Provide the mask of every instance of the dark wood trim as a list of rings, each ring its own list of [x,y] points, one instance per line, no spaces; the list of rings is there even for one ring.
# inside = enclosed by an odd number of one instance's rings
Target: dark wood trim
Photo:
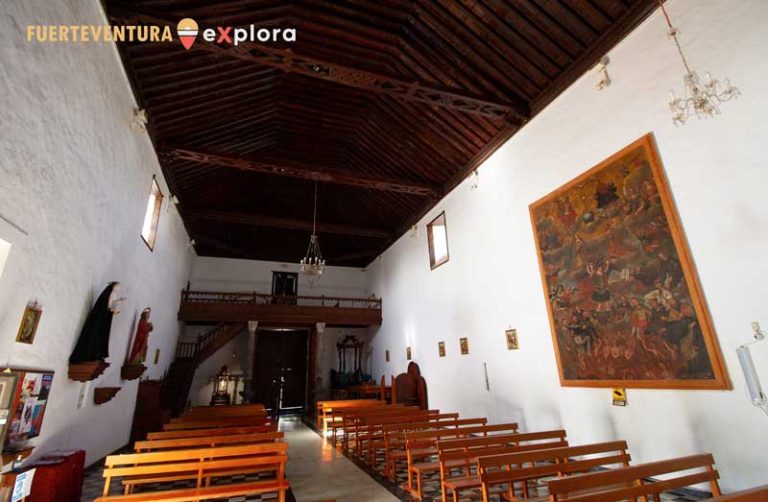
[[[262,44],[250,42],[241,44],[237,47],[232,46],[226,47],[198,39],[194,48],[223,56],[247,61],[275,68],[288,73],[296,73],[306,76],[394,97],[399,100],[421,102],[429,105],[492,118],[502,118],[506,120],[527,119],[530,114],[529,105],[519,96],[508,96],[509,100],[505,101],[456,89],[449,89],[371,72],[327,62],[321,59],[297,54],[290,49],[278,49]],[[113,22],[124,24],[150,24],[175,27],[178,21],[164,18],[161,13],[151,12],[145,8],[140,11],[132,11],[121,6],[110,9],[109,19]]]
[[[184,215],[192,220],[207,220],[211,221],[235,223],[254,226],[260,226],[285,229],[306,231],[311,232],[314,224],[310,221],[297,220],[246,213],[215,211],[194,210],[184,212]],[[326,223],[317,223],[317,233],[325,233],[375,238],[390,238],[393,232],[386,229]]]
[[[225,167],[268,174],[357,187],[363,188],[398,192],[418,196],[435,197],[440,196],[442,192],[439,186],[416,182],[392,179],[347,171],[305,165],[291,162],[271,163],[236,156],[203,151],[196,149],[180,147],[165,147],[161,155],[170,160],[184,160]]]

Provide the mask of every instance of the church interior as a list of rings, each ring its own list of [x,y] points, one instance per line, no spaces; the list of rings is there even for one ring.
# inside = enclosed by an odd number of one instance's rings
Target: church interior
[[[768,98],[759,98],[768,75],[768,1],[753,0],[4,0],[0,8],[0,440],[0,502],[287,501],[311,502],[464,501],[768,501],[768,312],[762,285],[768,283],[768,170],[764,158]]]

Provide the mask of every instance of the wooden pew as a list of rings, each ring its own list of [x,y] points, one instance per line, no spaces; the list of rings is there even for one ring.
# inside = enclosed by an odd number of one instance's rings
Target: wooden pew
[[[180,449],[191,449],[207,447],[214,447],[239,444],[252,444],[266,442],[282,441],[284,438],[284,432],[267,432],[263,433],[238,434],[230,435],[218,435],[169,439],[137,441],[134,445],[134,449],[137,453],[163,450]]]
[[[459,413],[448,413],[430,414],[426,412],[425,413],[406,416],[387,417],[377,418],[366,418],[356,425],[355,442],[355,451],[360,458],[373,467],[376,452],[380,449],[384,447],[384,427],[396,425],[401,426],[405,424],[421,424],[425,423],[430,424],[434,427],[443,427],[443,424],[455,421],[459,419]]]
[[[416,407],[400,405],[392,405],[368,407],[363,407],[351,409],[343,409],[332,412],[331,417],[330,425],[332,444],[336,446],[339,430],[344,434],[353,425],[355,421],[363,417],[384,416],[399,416],[426,412]]]
[[[390,407],[388,406],[384,409],[353,411],[344,414],[341,422],[335,423],[336,428],[342,431],[343,440],[346,444],[352,436],[356,439],[357,434],[384,422],[393,422],[413,420],[427,420],[440,414],[440,410],[423,410],[414,406],[406,406],[400,405],[397,407]]]
[[[265,410],[223,410],[221,411],[200,412],[192,414],[183,414],[179,417],[171,419],[171,422],[187,421],[192,420],[227,419],[231,418],[244,417],[266,418],[267,414]]]
[[[714,459],[710,453],[689,456],[641,464],[633,466],[586,474],[548,481],[549,500],[554,502],[565,500],[576,502],[606,502],[638,497],[646,501],[652,495],[654,500],[658,500],[661,493],[671,490],[679,489],[702,483],[708,483],[713,494],[717,496],[721,494],[718,483],[719,474],[714,467]],[[649,480],[658,476],[664,476],[664,480]]]
[[[257,403],[259,404],[244,404],[224,406],[202,406],[190,408],[180,415],[186,417],[213,416],[230,415],[232,416],[254,414],[266,415],[266,409],[263,404]]]
[[[747,502],[768,501],[768,485],[764,485],[725,495],[716,496],[708,499],[701,502]]]
[[[287,442],[266,443],[236,446],[115,455],[106,457],[103,475],[105,482],[102,496],[95,502],[128,501],[197,501],[203,499],[215,499],[266,493],[278,493],[279,501],[284,502],[289,485],[285,477],[285,464],[287,460]],[[275,479],[262,481],[216,486],[211,486],[211,478],[260,472],[275,471]],[[193,480],[197,483],[195,488],[131,494],[134,487],[138,485],[178,480]],[[123,478],[125,495],[109,495],[111,480],[115,477]]]
[[[491,488],[508,484],[508,495],[512,498],[515,483],[521,482],[523,486],[523,498],[529,498],[529,483],[549,477],[556,476],[560,477],[587,472],[596,468],[619,465],[628,467],[630,459],[625,441],[609,442],[549,449],[540,449],[532,451],[484,457],[478,458],[478,468],[480,473],[483,502],[489,502]]]
[[[271,420],[267,418],[236,417],[231,418],[213,419],[190,420],[179,422],[173,422],[164,424],[163,431],[211,428],[235,427],[240,426],[264,426],[270,424]]]
[[[273,423],[259,426],[242,426],[200,429],[178,430],[164,431],[148,433],[147,440],[155,440],[174,439],[209,436],[243,434],[273,432],[276,431],[277,425]]]
[[[370,445],[371,451],[369,452],[370,464],[374,465],[376,457],[380,449],[384,451],[385,461],[384,472],[388,476],[390,461],[394,458],[401,460],[405,458],[406,432],[429,431],[451,428],[485,426],[487,423],[487,418],[483,417],[475,418],[458,418],[454,420],[450,420],[447,424],[428,421],[414,422],[398,424],[391,424],[383,426],[382,431],[382,441],[377,441]]]
[[[438,461],[413,464],[412,470],[416,483],[416,498],[423,499],[422,482],[422,475],[439,470],[442,500],[446,502],[449,494],[454,501],[458,501],[460,492],[464,490],[481,489],[482,483],[477,465],[479,457],[516,453],[544,449],[568,447],[565,430],[546,431],[437,441]],[[451,476],[452,471],[459,468],[463,475]]]
[[[335,409],[337,410],[347,408],[351,408],[363,406],[382,405],[387,405],[386,401],[375,399],[359,399],[355,400],[341,400],[317,401],[316,407],[317,429],[325,431],[327,420],[327,414]]]
[[[497,433],[504,434],[517,433],[518,423],[506,423],[500,424],[413,431],[405,431],[405,450],[395,451],[388,450],[388,471],[392,476],[392,480],[397,480],[397,462],[405,458],[407,465],[407,481],[406,490],[413,493],[414,491],[412,466],[419,461],[437,455],[437,442],[441,440],[465,438],[479,435],[487,436],[491,433]]]

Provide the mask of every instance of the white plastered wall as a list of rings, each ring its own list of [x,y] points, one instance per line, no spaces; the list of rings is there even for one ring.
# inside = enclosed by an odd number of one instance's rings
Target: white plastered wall
[[[26,2],[21,0],[4,2],[0,19],[0,124],[0,214],[12,223],[0,220],[0,238],[12,245],[0,282],[0,367],[12,366],[56,371],[40,437],[33,440],[36,456],[58,449],[86,449],[89,464],[128,442],[138,383],[121,381],[119,373],[142,308],[151,307],[154,331],[150,334],[147,377],[160,379],[173,357],[180,326],[176,318],[180,292],[188,279],[193,255],[179,214],[169,206],[169,190],[162,178],[154,150],[146,133],[131,130],[130,123],[135,103],[113,43],[41,44],[25,41],[24,27],[31,24],[106,24],[97,1]],[[110,368],[87,387],[84,407],[76,408],[82,385],[67,378],[68,359],[84,321],[94,301],[109,281],[121,282],[122,313],[114,318],[110,343]],[[139,236],[153,175],[157,175],[164,194],[156,244],[152,253]],[[28,301],[37,299],[44,310],[33,346],[14,342],[24,308]],[[95,386],[121,386],[121,390],[112,401],[97,407],[92,403]],[[154,364],[155,349],[160,349],[158,364]]]
[[[526,431],[565,427],[573,444],[621,438],[628,440],[635,463],[699,452],[713,452],[727,491],[765,483],[768,470],[768,418],[749,403],[734,348],[751,338],[750,321],[759,320],[768,328],[764,285],[768,280],[768,208],[766,204],[768,173],[765,163],[768,103],[764,90],[768,75],[765,54],[768,49],[768,1],[670,0],[666,3],[693,67],[730,79],[744,92],[739,100],[722,105],[722,115],[675,128],[666,105],[670,89],[682,90],[682,67],[658,10],[609,54],[612,85],[600,93],[594,88],[599,76],[593,71],[583,76],[479,168],[479,189],[471,192],[468,181],[460,185],[420,222],[418,237],[404,236],[368,267],[369,292],[384,298],[384,322],[374,339],[374,374],[396,374],[406,369],[405,347],[410,345],[430,388],[430,407],[459,411],[466,416],[489,415],[494,422],[517,420]],[[528,205],[648,132],[653,132],[699,275],[734,387],[733,391],[628,390],[629,407],[612,407],[610,390],[560,387],[528,209]],[[425,224],[445,209],[451,261],[432,272],[429,267]],[[768,386],[768,342],[753,348],[755,362]],[[504,329],[518,328],[520,350],[507,352]],[[470,355],[460,356],[458,339],[469,337]],[[437,342],[446,341],[448,357],[438,358]],[[483,363],[487,364],[491,391],[486,391]],[[390,364],[383,362],[386,349],[393,355]]]

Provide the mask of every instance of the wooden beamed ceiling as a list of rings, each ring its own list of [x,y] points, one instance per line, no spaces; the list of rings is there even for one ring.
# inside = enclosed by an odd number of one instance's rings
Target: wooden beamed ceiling
[[[175,27],[184,16],[194,18],[202,29],[220,26],[296,29],[297,42],[242,43],[236,47],[198,39],[189,51],[175,42],[118,44],[137,99],[149,117],[148,129],[169,185],[180,201],[179,209],[199,254],[295,262],[304,256],[311,232],[314,185],[318,184],[318,232],[323,253],[330,265],[364,266],[383,251],[520,128],[593,65],[657,6],[653,0],[103,0],[110,22],[116,25],[145,24]]]

